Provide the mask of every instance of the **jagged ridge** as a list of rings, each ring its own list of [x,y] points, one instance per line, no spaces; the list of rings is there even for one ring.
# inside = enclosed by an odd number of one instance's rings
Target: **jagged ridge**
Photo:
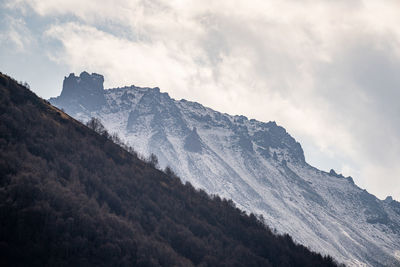
[[[184,100],[176,101],[156,88],[140,88],[132,86],[128,87],[105,90],[106,104],[98,107],[97,111],[91,111],[84,106],[68,105],[60,106],[76,118],[86,120],[93,116],[101,119],[110,131],[117,132],[140,152],[146,155],[154,153],[158,156],[163,167],[169,165],[179,174],[184,181],[189,181],[197,187],[233,200],[243,209],[263,215],[267,224],[282,232],[290,233],[298,241],[317,251],[330,254],[349,265],[359,265],[363,263],[376,266],[395,266],[399,264],[400,246],[399,228],[400,218],[395,202],[381,201],[374,196],[356,186],[351,177],[346,178],[333,172],[329,173],[321,171],[307,164],[300,144],[281,127],[274,122],[264,123],[241,116],[234,116],[220,113],[194,102]],[[202,150],[194,149],[187,145],[187,140],[196,140]],[[50,101],[56,104],[62,97]],[[192,133],[195,128],[197,136]]]

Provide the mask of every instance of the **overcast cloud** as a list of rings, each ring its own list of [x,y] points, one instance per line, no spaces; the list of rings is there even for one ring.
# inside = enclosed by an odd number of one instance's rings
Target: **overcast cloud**
[[[0,11],[3,18],[0,28],[0,70],[30,82],[33,90],[44,98],[60,94],[62,78],[70,72],[79,73],[84,70],[104,74],[106,87],[130,85],[157,86],[174,97],[197,101],[216,110],[233,114],[241,114],[264,121],[274,120],[302,143],[307,161],[313,165],[326,170],[333,168],[346,176],[351,175],[358,185],[381,198],[391,195],[400,201],[400,1],[256,1],[234,1],[110,0],[106,1],[82,0],[7,0]],[[21,67],[21,56],[26,59]]]

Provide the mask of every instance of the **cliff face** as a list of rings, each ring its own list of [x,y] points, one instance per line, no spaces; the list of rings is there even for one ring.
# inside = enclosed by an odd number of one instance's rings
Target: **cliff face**
[[[104,85],[103,87],[104,80],[104,76],[94,73],[90,74],[86,72],[82,72],[79,76],[75,76],[73,72],[69,76],[64,78],[63,84],[63,88],[60,96],[51,100],[58,105],[63,106],[72,106],[76,107],[74,111],[76,112],[81,110],[81,106],[84,106],[86,110],[94,111],[99,109],[106,104],[104,92]]]
[[[342,262],[357,266],[364,264],[375,266],[399,266],[400,244],[400,214],[394,201],[381,201],[374,196],[356,186],[350,177],[344,177],[333,172],[329,173],[317,169],[307,164],[300,144],[282,127],[273,122],[262,122],[241,116],[233,116],[221,113],[194,102],[171,99],[167,93],[163,93],[157,88],[141,88],[132,86],[128,87],[105,90],[106,104],[94,111],[83,105],[79,107],[72,105],[60,106],[76,118],[85,121],[92,117],[98,117],[110,132],[116,132],[139,152],[147,156],[151,153],[157,154],[161,167],[170,166],[184,181],[188,181],[197,187],[232,200],[241,208],[247,211],[262,214],[267,224],[283,233],[289,233],[297,241],[319,252],[333,256]]]

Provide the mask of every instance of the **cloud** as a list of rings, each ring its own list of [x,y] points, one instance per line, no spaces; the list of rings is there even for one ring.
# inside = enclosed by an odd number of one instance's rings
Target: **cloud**
[[[179,49],[167,46],[161,42],[156,43],[134,42],[114,36],[90,26],[74,23],[61,24],[63,25],[52,26],[46,33],[47,36],[59,40],[62,44],[62,49],[54,55],[54,60],[67,63],[71,68],[77,72],[87,68],[90,71],[100,71],[107,76],[107,82],[109,86],[115,86],[135,82],[143,85],[154,86],[161,83],[169,87],[178,88],[184,88],[187,81],[193,75],[192,72],[197,68],[194,64],[193,59],[188,57],[185,53],[180,53]],[[201,67],[196,70],[201,72]],[[171,77],[176,77],[176,79],[171,79]]]
[[[400,109],[398,105],[400,81],[397,74],[400,66],[400,16],[396,14],[400,7],[398,1],[291,1],[204,1],[128,0],[99,1],[21,0],[13,2],[12,9],[34,10],[38,16],[52,20],[45,35],[62,46],[50,52],[52,59],[78,72],[84,69],[105,74],[107,87],[136,83],[145,86],[158,86],[175,97],[195,100],[224,112],[242,114],[262,120],[276,120],[305,145],[306,156],[313,164],[326,169],[333,167],[347,175],[352,175],[357,183],[381,197],[390,194],[400,200],[400,169],[396,166],[400,159]]]
[[[14,48],[17,52],[25,52],[27,48],[35,42],[35,40],[26,24],[24,20],[15,18],[5,14],[1,21],[3,25],[4,29],[0,33],[0,40],[3,44],[6,43],[11,43]]]

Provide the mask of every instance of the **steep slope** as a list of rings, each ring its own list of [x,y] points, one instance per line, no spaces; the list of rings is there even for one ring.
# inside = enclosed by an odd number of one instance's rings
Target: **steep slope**
[[[321,256],[293,243],[289,236],[276,236],[253,216],[248,216],[233,206],[232,202],[218,198],[211,199],[204,191],[197,191],[189,184],[183,185],[178,178],[155,169],[151,165],[140,160],[111,141],[104,132],[101,136],[52,106],[12,80],[0,73],[0,266],[7,266],[241,266],[335,266],[331,258]]]
[[[306,163],[302,147],[285,130],[274,122],[264,123],[241,116],[234,116],[220,113],[196,103],[184,100],[176,101],[156,88],[140,88],[133,86],[104,90],[106,104],[98,105],[95,111],[72,99],[61,96],[50,100],[55,105],[63,109],[77,119],[85,121],[92,117],[98,117],[110,131],[116,132],[143,155],[157,154],[162,167],[169,166],[185,181],[189,181],[196,187],[232,200],[241,208],[247,211],[262,214],[267,224],[273,226],[280,232],[290,234],[299,242],[317,251],[332,255],[340,261],[351,265],[400,266],[400,214],[398,209],[399,203],[390,199],[383,201],[356,186],[350,177],[346,178],[333,172],[327,173],[314,168]],[[79,87],[81,96],[89,92],[85,87],[80,87],[77,81],[83,78],[71,75],[65,79]],[[63,92],[69,88],[63,88]]]

